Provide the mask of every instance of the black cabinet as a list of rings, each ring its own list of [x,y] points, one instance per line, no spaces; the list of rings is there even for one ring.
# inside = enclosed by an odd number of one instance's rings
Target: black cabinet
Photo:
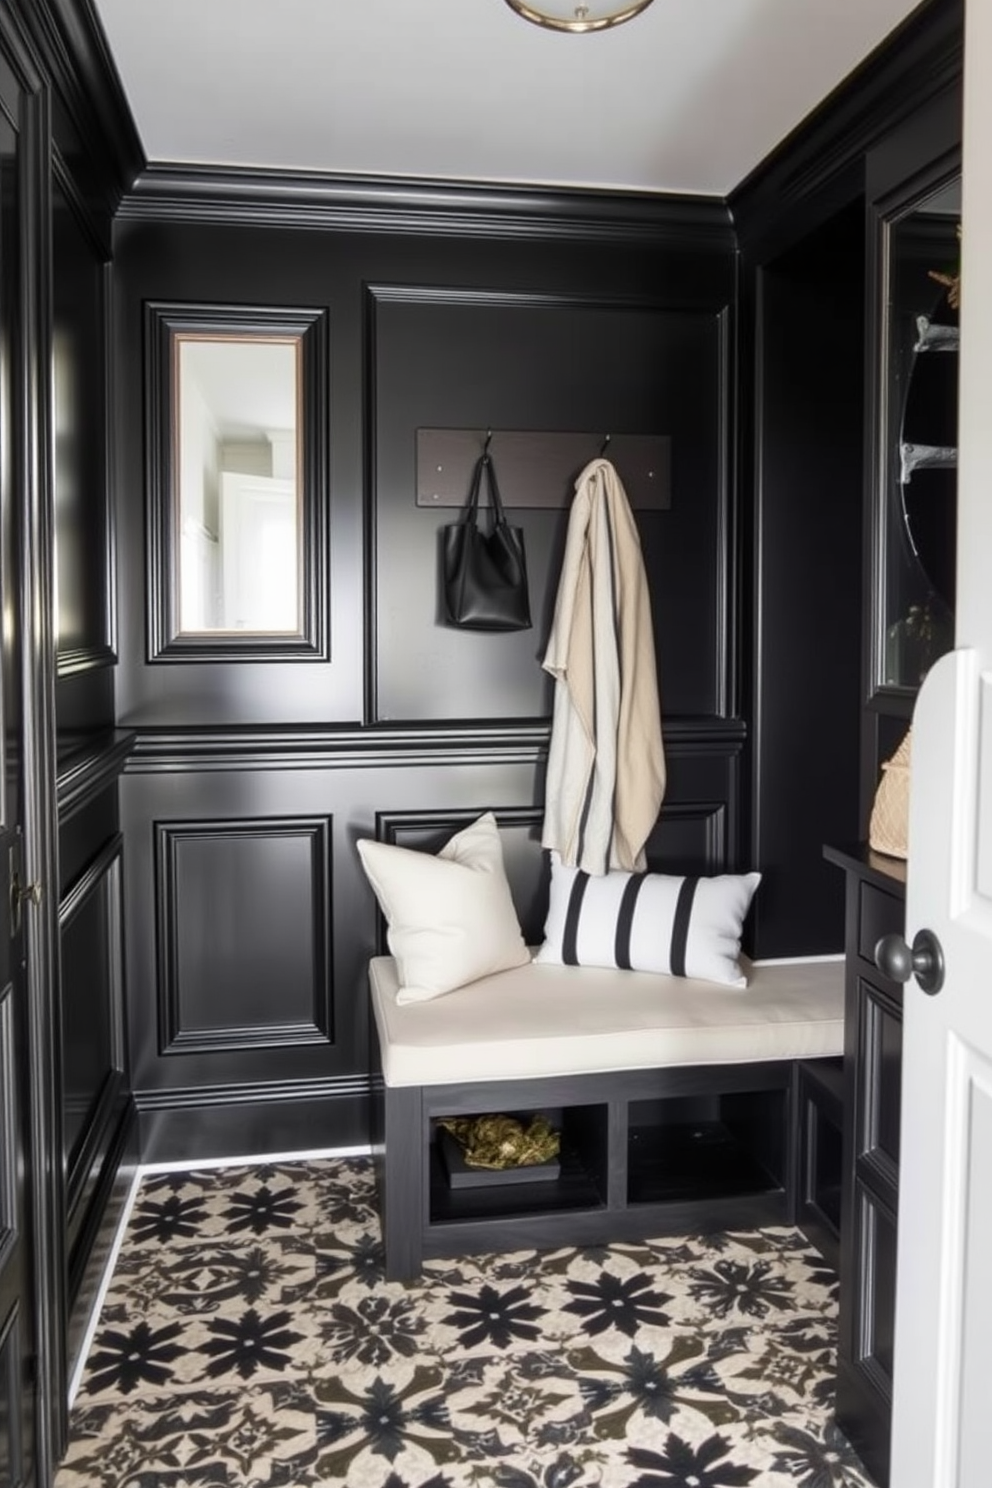
[[[902,1040],[902,987],[882,974],[875,965],[874,949],[881,936],[904,931],[905,863],[859,846],[848,849],[825,848],[825,856],[846,873],[846,931],[844,1112],[842,1157],[840,1298],[836,1407],[837,1423],[860,1454],[868,1470],[883,1488],[889,1477],[895,1295]]]

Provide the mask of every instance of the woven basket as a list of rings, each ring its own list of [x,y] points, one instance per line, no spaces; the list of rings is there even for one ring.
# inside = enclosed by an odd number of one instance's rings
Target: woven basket
[[[882,764],[882,773],[873,804],[869,828],[869,844],[872,850],[905,860],[908,854],[908,839],[911,739],[910,729],[890,759]]]

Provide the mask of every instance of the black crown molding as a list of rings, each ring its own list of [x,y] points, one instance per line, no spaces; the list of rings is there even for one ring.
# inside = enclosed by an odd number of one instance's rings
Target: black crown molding
[[[473,183],[155,162],[145,167],[120,205],[119,219],[393,232],[480,238],[533,237],[672,244],[683,248],[730,252],[734,243],[727,205],[716,197],[543,188]]]
[[[103,196],[110,215],[116,210],[121,198],[146,164],[143,147],[114,62],[92,0],[10,0],[39,55],[88,158],[98,157],[104,166]]]
[[[818,194],[850,199],[863,188],[865,155],[886,135],[932,99],[960,88],[963,65],[964,0],[927,0],[873,52],[729,194],[728,203],[738,241],[745,253],[767,248],[762,240],[786,232],[792,237],[801,235],[802,205]]]

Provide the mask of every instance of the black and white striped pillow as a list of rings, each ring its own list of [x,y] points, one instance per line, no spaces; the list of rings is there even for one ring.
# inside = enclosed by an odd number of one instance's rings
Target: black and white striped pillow
[[[562,864],[558,853],[552,850],[550,899],[543,944],[535,956],[537,963],[618,968],[705,980],[735,986],[747,985],[738,959],[742,926],[761,877],[760,873],[699,877],[641,873],[611,872],[598,878]]]

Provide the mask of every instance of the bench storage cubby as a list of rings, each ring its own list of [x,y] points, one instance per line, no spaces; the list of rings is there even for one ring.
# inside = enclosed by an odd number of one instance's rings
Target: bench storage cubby
[[[797,1221],[800,1185],[800,1086],[802,1075],[835,1060],[843,1045],[843,968],[840,962],[755,965],[746,990],[640,973],[530,965],[477,982],[427,1003],[396,1005],[396,963],[382,956],[370,965],[374,1043],[379,1064],[373,1081],[373,1139],[388,1279],[414,1278],[426,1259],[489,1251],[594,1244]],[[450,1186],[438,1143],[439,1119],[491,1113],[547,1117],[562,1135],[559,1177],[458,1188]]]

